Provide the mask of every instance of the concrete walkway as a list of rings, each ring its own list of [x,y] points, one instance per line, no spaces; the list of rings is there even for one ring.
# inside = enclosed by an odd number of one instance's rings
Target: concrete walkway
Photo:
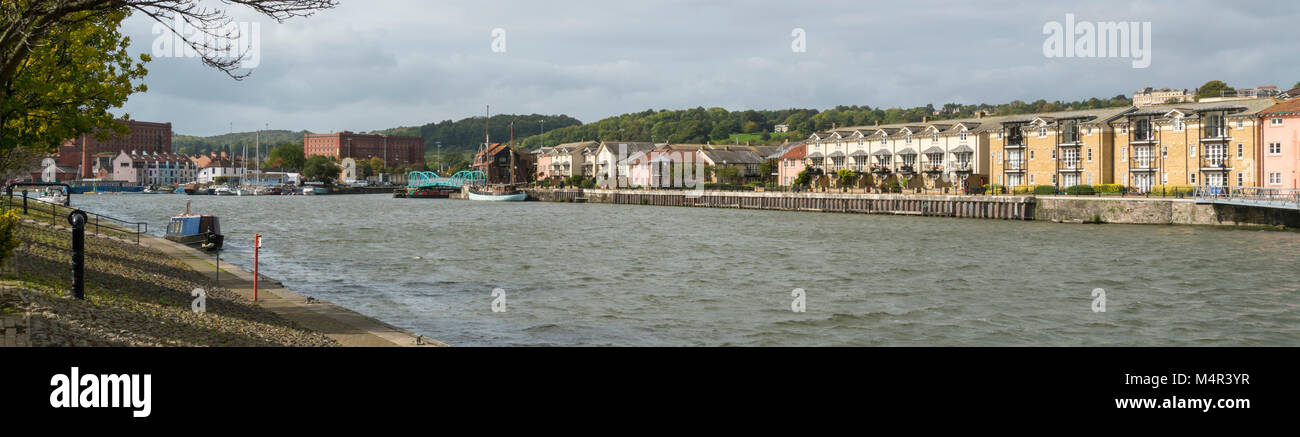
[[[278,282],[263,275],[258,279],[258,305],[306,328],[320,332],[338,341],[344,346],[375,347],[412,347],[449,346],[442,342],[415,334],[326,301],[305,297],[286,289]],[[158,250],[180,261],[216,282],[215,257],[210,253],[175,242],[146,234],[141,239],[141,245]],[[220,285],[250,300],[253,298],[253,273],[221,260]]]

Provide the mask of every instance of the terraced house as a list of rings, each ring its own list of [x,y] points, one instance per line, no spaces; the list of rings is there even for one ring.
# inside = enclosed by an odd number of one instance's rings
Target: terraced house
[[[1261,120],[1263,132],[1262,140],[1264,147],[1264,188],[1300,188],[1300,99],[1293,98],[1261,111]]]
[[[1129,113],[1115,121],[1115,140],[1118,157],[1115,170],[1117,182],[1140,192],[1147,192],[1158,186],[1188,186],[1201,185],[1224,186],[1250,186],[1258,182],[1255,144],[1255,137],[1259,135],[1257,117],[1261,110],[1273,104],[1269,98],[1207,103],[1184,103],[1148,106]]]
[[[854,127],[813,134],[806,142],[805,164],[809,167],[819,169],[827,175],[821,183],[825,185],[835,185],[834,174],[840,170],[849,170],[862,174],[851,188],[876,187],[897,183],[909,189],[937,192],[949,192],[958,193],[981,185],[987,174],[986,152],[989,146],[987,132],[980,128],[988,125],[989,119],[969,119]]]
[[[1135,109],[1131,107],[1125,107],[1006,116],[995,120],[999,127],[990,130],[993,183],[1005,186],[1008,190],[1039,185],[1050,185],[1061,191],[1076,185],[1112,184],[1113,164],[1113,139],[1111,122]]]

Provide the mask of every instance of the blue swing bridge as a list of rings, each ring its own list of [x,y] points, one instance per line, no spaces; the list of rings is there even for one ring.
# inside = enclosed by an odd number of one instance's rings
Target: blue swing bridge
[[[446,187],[459,188],[466,185],[477,187],[478,186],[485,186],[487,181],[486,176],[482,171],[461,170],[449,177],[443,177],[434,172],[426,171],[415,171],[408,173],[408,187],[413,189],[426,188]]]

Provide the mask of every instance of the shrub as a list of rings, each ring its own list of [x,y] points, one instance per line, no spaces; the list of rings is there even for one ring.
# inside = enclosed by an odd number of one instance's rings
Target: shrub
[[[902,193],[903,186],[899,181],[895,181],[887,184],[887,188],[888,192],[893,193]]]
[[[1094,195],[1095,191],[1093,187],[1089,185],[1077,185],[1069,187],[1064,192],[1069,195]]]
[[[1126,192],[1126,190],[1124,186],[1120,184],[1102,184],[1094,186],[1095,191],[1101,194],[1108,195],[1113,195],[1122,194]]]
[[[12,251],[22,243],[16,236],[19,219],[17,215],[12,210],[0,215],[0,266],[3,266],[6,260],[12,255]]]
[[[581,183],[581,187],[585,189],[591,189],[596,188],[596,184],[594,181],[586,180]]]
[[[1051,185],[1038,185],[1034,187],[1033,192],[1036,195],[1056,195],[1057,191],[1056,187]]]
[[[1032,192],[1032,187],[1028,185],[1016,185],[1011,190],[1012,194],[1028,194]]]
[[[992,195],[996,195],[1005,194],[1005,189],[1003,185],[997,184],[986,184],[984,187],[986,193]]]
[[[1160,185],[1156,186],[1153,186],[1149,192],[1150,195],[1157,196],[1187,196],[1192,194],[1194,190],[1194,187],[1187,185],[1179,185],[1167,186]]]

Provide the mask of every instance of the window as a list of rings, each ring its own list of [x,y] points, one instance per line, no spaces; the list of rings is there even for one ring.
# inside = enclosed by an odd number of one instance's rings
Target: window
[[[1093,159],[1092,149],[1088,147],[1087,152],[1087,161],[1091,162]]]
[[[1196,184],[1196,174],[1194,173],[1190,173],[1189,175],[1190,179],[1190,183],[1194,185]]]
[[[1122,148],[1121,151],[1121,160],[1127,161],[1128,157],[1127,156],[1127,148]]]
[[[1040,127],[1039,133],[1038,137],[1042,138],[1047,136],[1047,129],[1044,127]]]
[[[1093,175],[1089,174],[1087,176],[1087,182],[1085,182],[1089,185],[1092,185],[1092,176]]]
[[[1127,185],[1128,183],[1127,173],[1126,173],[1121,176],[1121,182],[1123,185]]]
[[[1174,119],[1173,125],[1173,131],[1177,132],[1181,132],[1185,131],[1186,124],[1184,120],[1181,116]]]
[[[1237,158],[1243,158],[1244,156],[1244,146],[1242,143],[1238,143],[1237,146]]]
[[[1128,126],[1129,125],[1125,124],[1121,126],[1121,133],[1123,134],[1127,134],[1128,132]]]
[[[1269,174],[1269,185],[1281,185],[1281,172],[1274,172]]]
[[[1162,173],[1162,184],[1168,184],[1168,173]]]
[[[1194,144],[1189,146],[1189,151],[1190,149],[1189,155],[1190,157],[1195,158],[1197,155],[1197,146]]]
[[[936,144],[939,140],[939,136],[936,134],[932,134],[932,142],[936,142]]]
[[[1029,184],[1032,185],[1035,183],[1034,178],[1035,180],[1034,174],[1031,173],[1028,178],[1029,180]]]
[[[1281,118],[1274,118],[1270,120],[1271,125],[1274,126],[1282,126],[1283,124],[1283,119]]]
[[[1162,158],[1168,158],[1168,146],[1162,146],[1161,151],[1162,149]]]
[[[961,140],[959,141],[966,141],[967,139],[967,131],[963,129],[960,133],[959,139]]]
[[[1052,174],[1051,181],[1052,179],[1052,184],[1056,184],[1057,182],[1057,176],[1056,174]]]
[[[1051,159],[1054,160],[1057,158],[1057,152],[1054,148],[1051,152]]]
[[[1237,128],[1243,128],[1244,126],[1244,119],[1238,119],[1237,122]]]
[[[1281,143],[1273,142],[1275,143],[1269,143],[1268,150],[1270,155],[1281,155]]]
[[[909,134],[905,136],[905,143],[910,144],[911,144],[912,140],[912,136]]]
[[[1032,160],[1034,159],[1034,155],[1035,155],[1033,150],[1030,150],[1029,153],[1029,159]]]

